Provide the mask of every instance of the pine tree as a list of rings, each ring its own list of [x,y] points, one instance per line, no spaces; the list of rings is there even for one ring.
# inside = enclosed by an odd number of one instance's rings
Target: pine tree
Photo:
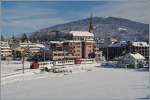
[[[12,37],[12,41],[15,42],[16,42],[16,39],[13,33]]]
[[[22,36],[21,41],[23,42],[27,42],[28,40],[28,38],[26,34],[24,33]]]
[[[1,41],[4,41],[5,40],[3,36],[3,34],[1,34]]]

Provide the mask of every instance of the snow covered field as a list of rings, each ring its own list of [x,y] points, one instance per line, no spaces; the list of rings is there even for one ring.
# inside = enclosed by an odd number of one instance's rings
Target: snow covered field
[[[2,78],[1,91],[2,100],[14,99],[15,100],[29,99],[31,100],[36,99],[41,100],[45,99],[49,100],[60,99],[69,99],[67,100],[76,99],[87,99],[94,100],[92,99],[105,100],[148,100],[149,90],[149,73],[147,72],[137,71],[130,69],[105,68],[99,67],[93,67],[96,65],[92,64],[86,64],[88,65],[75,66],[73,73],[69,73],[64,75],[64,73],[41,73],[36,70],[29,71],[24,74],[18,74],[13,76],[7,77]]]
[[[10,61],[9,63],[6,61],[1,61],[1,76],[6,76],[11,74],[20,73],[22,72],[21,68],[22,70],[22,62],[20,61]],[[25,67],[24,65],[26,71],[27,70],[30,68],[30,62],[25,62]]]

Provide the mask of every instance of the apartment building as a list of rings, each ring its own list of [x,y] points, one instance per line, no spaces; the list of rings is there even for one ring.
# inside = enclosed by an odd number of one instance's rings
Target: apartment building
[[[125,41],[121,41],[119,42],[108,45],[109,44],[99,44],[99,48],[102,52],[103,50],[103,55],[108,59],[110,60],[116,58],[120,56],[122,56],[128,53],[138,53],[145,57],[145,58],[148,64],[149,60],[149,44],[148,44],[145,42],[137,42]]]
[[[21,58],[23,53],[27,58],[30,54],[31,55],[39,54],[39,53],[41,49],[41,48],[45,48],[46,47],[42,44],[34,43],[27,41],[29,42],[23,42],[17,43],[17,46],[13,46],[16,44],[11,43],[11,44],[13,48],[12,47],[13,57],[14,59],[19,58]]]
[[[64,50],[68,51],[68,55],[67,55],[69,59],[82,58],[82,42],[78,40],[66,40],[68,41],[64,41],[64,46],[63,44]]]
[[[27,42],[18,43],[21,45],[18,47],[25,48],[29,48],[29,50],[33,53],[38,53],[40,49],[40,48],[44,48],[46,47],[42,44],[35,43]]]
[[[94,37],[93,33],[88,32],[84,31],[72,31],[68,34],[72,34],[72,40],[58,41],[51,41],[50,43],[50,47],[52,51],[51,52],[51,60],[69,59],[84,58],[84,59],[93,58],[97,57],[97,60],[100,60],[101,52],[99,52],[99,50],[96,45],[96,42],[94,41]]]
[[[129,50],[128,45],[126,41],[122,41],[115,43],[111,44],[107,45],[109,44],[103,43],[99,44],[99,50],[103,52],[103,57],[104,55],[107,60],[111,60],[115,58],[119,58],[117,57],[127,54],[125,53],[129,53]]]
[[[65,40],[67,41],[52,41],[50,42],[51,54],[51,60],[54,60],[67,59],[82,58],[82,56],[81,51],[82,53],[81,45],[81,41]]]
[[[50,54],[50,60],[60,60],[64,59],[67,54],[67,52],[63,50],[63,42],[59,41],[50,41],[50,51],[51,49]]]
[[[12,51],[8,43],[8,42],[1,41],[1,57],[4,58],[11,56],[12,56]]]
[[[149,62],[149,44],[145,42],[131,42],[131,44],[129,46],[130,49],[129,50],[134,53],[139,53],[144,56],[147,62]]]

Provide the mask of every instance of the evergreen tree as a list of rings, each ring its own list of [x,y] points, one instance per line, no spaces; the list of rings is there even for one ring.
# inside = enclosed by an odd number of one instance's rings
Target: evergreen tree
[[[26,34],[24,33],[22,36],[21,41],[23,42],[27,42],[28,40],[28,38]]]
[[[14,41],[15,43],[16,39],[14,35],[13,33],[11,40],[12,38],[13,43]]]
[[[1,34],[1,41],[4,41],[5,40],[3,36],[3,34]]]

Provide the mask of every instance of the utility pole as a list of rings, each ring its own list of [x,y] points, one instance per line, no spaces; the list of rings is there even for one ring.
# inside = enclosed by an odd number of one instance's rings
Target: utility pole
[[[22,52],[22,71],[24,74],[24,52]]]
[[[43,49],[44,51],[44,62],[45,60],[45,49]]]
[[[64,59],[65,61],[65,52],[64,47],[65,43],[63,46],[63,47]]]
[[[108,52],[109,54],[108,50],[109,46],[107,46],[107,62],[108,60]]]

